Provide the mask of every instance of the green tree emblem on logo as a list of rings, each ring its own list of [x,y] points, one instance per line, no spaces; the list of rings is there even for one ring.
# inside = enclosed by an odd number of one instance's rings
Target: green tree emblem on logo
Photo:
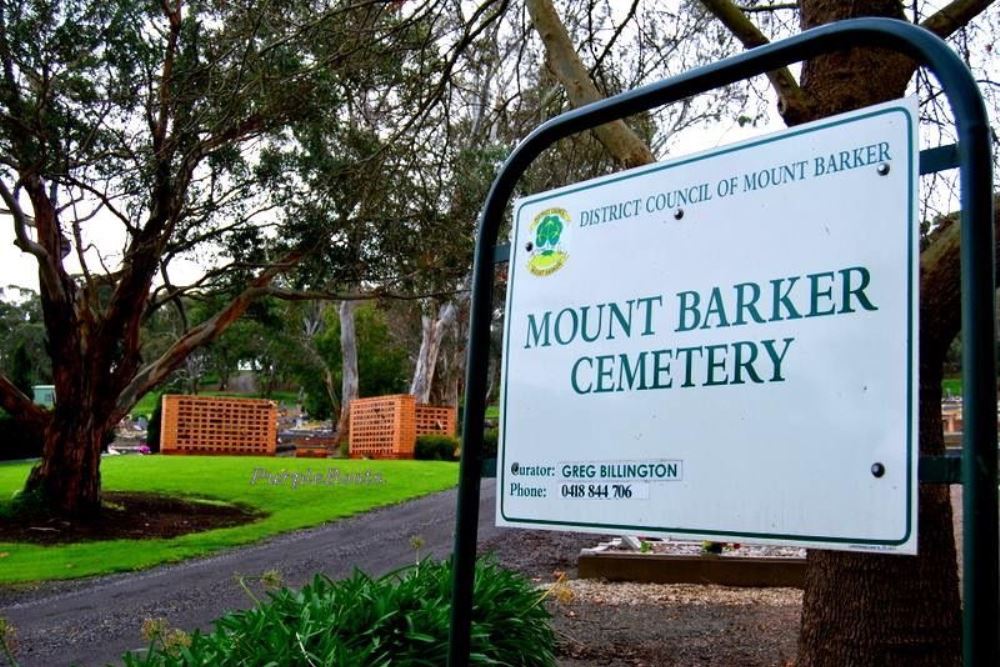
[[[562,220],[556,215],[546,215],[539,224],[536,231],[536,245],[540,250],[542,255],[551,255],[557,246],[564,227]]]

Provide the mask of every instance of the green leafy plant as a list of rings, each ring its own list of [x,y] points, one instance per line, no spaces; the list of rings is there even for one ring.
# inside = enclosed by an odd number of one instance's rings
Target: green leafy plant
[[[450,461],[455,460],[455,452],[459,449],[460,443],[458,439],[451,436],[432,434],[417,437],[414,453],[414,458],[421,460],[439,460]]]
[[[0,616],[0,657],[3,657],[7,663],[14,667],[18,665],[14,655],[16,644],[16,632],[13,626],[4,618]]]
[[[701,549],[703,554],[708,554],[717,555],[723,553],[724,543],[709,541],[703,541]]]
[[[485,429],[483,436],[483,458],[496,458],[498,451],[498,446],[499,434],[498,429],[492,428],[494,429]]]
[[[175,667],[197,665],[233,666],[238,665],[387,665],[438,666],[446,662],[450,616],[451,564],[429,560],[376,579],[358,571],[343,581],[333,581],[321,574],[300,590],[282,589],[268,593],[268,600],[247,611],[229,613],[216,621],[213,632],[173,637],[166,627],[153,628],[148,651],[129,653],[123,657],[126,667]],[[554,637],[541,594],[526,578],[486,560],[477,564],[471,634],[472,652],[469,665],[554,666]]]

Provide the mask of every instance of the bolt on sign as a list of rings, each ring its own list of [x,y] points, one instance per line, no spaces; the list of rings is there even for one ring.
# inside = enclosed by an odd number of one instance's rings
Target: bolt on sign
[[[760,138],[527,197],[515,202],[506,312],[497,524],[521,527],[785,544],[845,550],[914,554],[917,548],[918,170],[916,101],[907,99],[850,113]]]

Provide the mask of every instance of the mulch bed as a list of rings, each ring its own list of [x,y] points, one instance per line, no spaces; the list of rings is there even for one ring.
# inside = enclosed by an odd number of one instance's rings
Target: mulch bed
[[[0,542],[25,542],[46,545],[99,540],[172,538],[185,534],[245,524],[264,518],[265,514],[245,507],[189,500],[149,493],[105,492],[103,496],[103,511],[101,516],[91,521],[76,521],[58,517],[31,515],[19,515],[4,518],[0,523]]]
[[[557,638],[557,660],[561,667],[647,667],[693,665],[719,667],[785,667],[794,664],[801,608],[801,590],[782,588],[754,589],[682,584],[649,584],[613,583],[576,579],[576,562],[581,548],[593,547],[608,538],[560,532],[508,530],[480,545],[480,552],[491,553],[505,566],[523,573],[548,590],[546,602]]]

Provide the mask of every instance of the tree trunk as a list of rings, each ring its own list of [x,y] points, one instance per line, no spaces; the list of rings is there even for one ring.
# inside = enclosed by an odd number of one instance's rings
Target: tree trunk
[[[341,408],[336,430],[338,441],[342,443],[347,441],[349,436],[349,426],[350,404],[352,400],[358,398],[359,392],[359,381],[357,347],[355,324],[355,314],[356,302],[350,300],[341,302],[339,310],[340,328],[340,339],[342,358],[342,375]]]
[[[421,344],[410,392],[416,399],[417,403],[427,403],[429,400],[442,340],[448,327],[454,320],[457,314],[457,309],[454,303],[448,302],[439,308],[436,320],[425,314],[421,316],[422,332]]]
[[[853,665],[879,667],[959,664],[961,659],[960,618],[956,557],[948,486],[920,484],[918,553],[917,557],[818,551],[809,552],[799,648],[799,667]],[[901,97],[915,68],[908,58],[876,49],[852,49],[809,60],[803,67],[802,86],[818,118]],[[941,454],[944,450],[940,411],[942,366],[947,345],[957,330],[957,275],[931,264],[927,251],[922,258],[920,381],[920,455]],[[898,0],[876,0],[865,3],[845,3],[828,0],[805,0],[800,3],[802,28],[866,14],[902,18],[902,8]],[[940,298],[939,290],[948,292],[948,298]]]
[[[588,70],[583,64],[551,0],[527,0],[525,4],[531,18],[532,23],[545,46],[546,64],[548,68],[564,87],[572,105],[577,108],[604,98],[591,79]],[[621,119],[598,127],[593,132],[613,157],[625,167],[635,167],[655,162],[655,158],[649,147]]]
[[[100,512],[101,502],[101,480],[99,466],[103,438],[108,428],[107,424],[94,416],[92,410],[70,408],[74,403],[71,398],[64,395],[59,397],[53,418],[45,429],[42,461],[32,469],[25,487],[25,494],[38,494],[51,511],[76,518],[92,518]]]
[[[338,415],[338,424],[340,420],[340,403],[336,388],[334,375],[331,369],[324,363],[322,368],[324,385],[331,407],[331,415]]]
[[[809,550],[803,609],[798,667],[855,665],[925,667],[959,664],[961,651],[960,609],[949,488],[945,485],[920,484],[918,556],[875,555]],[[920,426],[922,454],[944,452],[940,407],[940,360],[927,360],[920,365]]]
[[[920,485],[919,556],[913,557],[810,551],[800,639],[799,667],[855,665],[952,665],[960,662],[959,605],[951,508],[947,486]],[[914,63],[906,57],[879,49],[849,49],[813,59],[803,65],[801,90],[794,90],[798,103],[787,107],[785,121],[794,124],[901,97],[914,71]],[[956,243],[948,245],[933,244],[922,254],[921,321],[920,454],[935,454],[944,450],[940,416],[940,378],[945,349],[958,330],[958,284],[948,267],[957,266]],[[546,49],[547,63],[565,87],[574,106],[586,100],[577,96],[593,89],[580,73],[587,73],[571,51],[573,47],[549,0],[528,0],[527,6]],[[842,2],[838,0],[800,0],[802,29],[834,21],[862,16],[904,17],[900,0],[870,0],[866,2]],[[935,31],[942,35],[980,11],[985,3],[961,3],[950,5],[933,18],[943,24]],[[703,3],[746,44],[747,36],[741,33],[741,12],[733,2]],[[632,154],[627,143],[601,140],[622,163],[629,164]],[[778,79],[794,89],[790,76]]]
[[[432,384],[432,391],[430,392],[431,402],[438,405],[458,406],[464,366],[466,345],[464,344],[466,339],[459,318],[455,317],[445,331]]]

